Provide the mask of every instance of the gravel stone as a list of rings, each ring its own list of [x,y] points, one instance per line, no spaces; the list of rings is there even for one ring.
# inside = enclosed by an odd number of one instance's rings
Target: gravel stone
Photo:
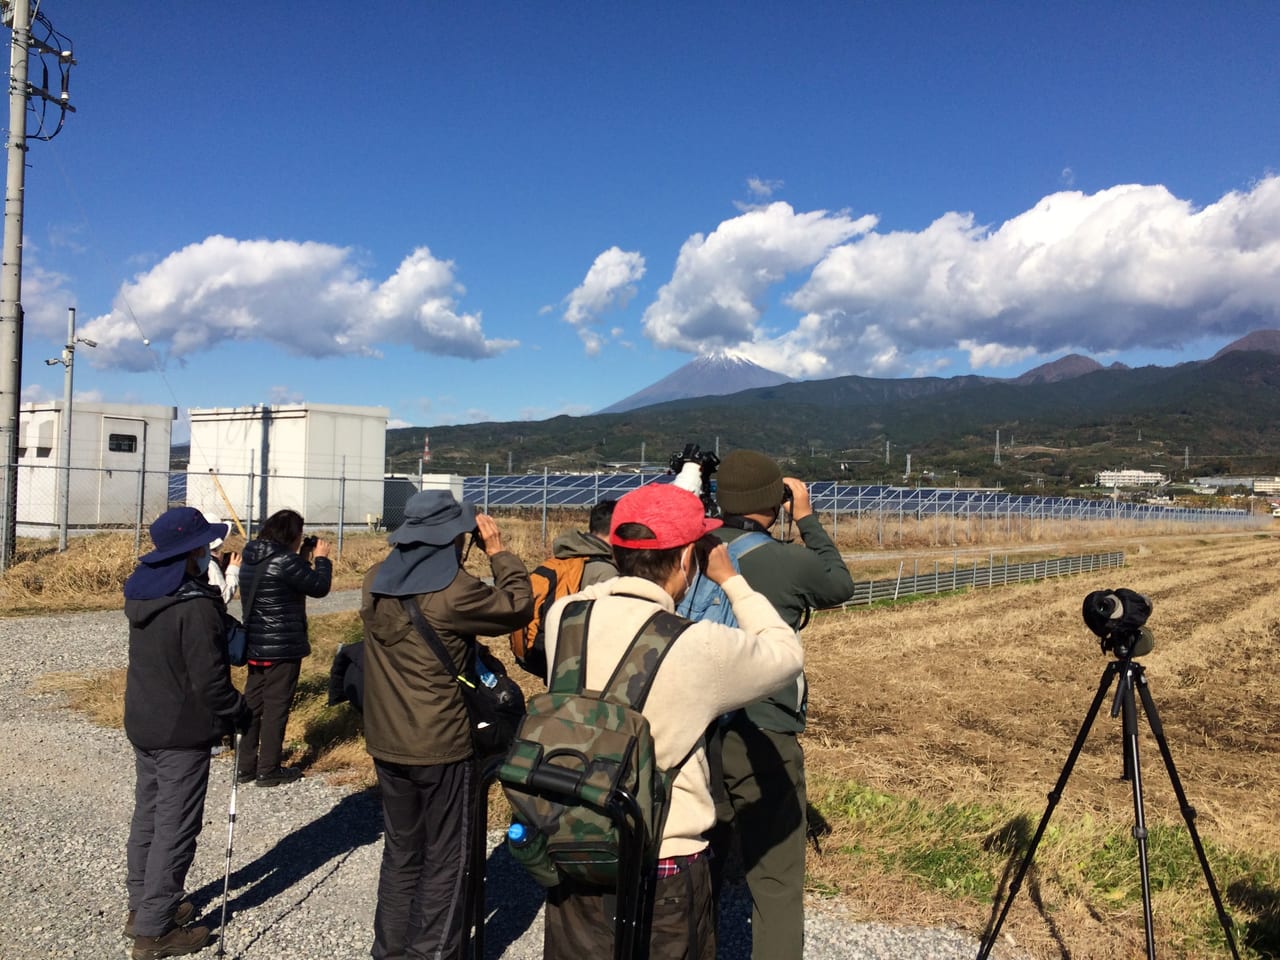
[[[99,728],[65,708],[60,694],[41,692],[36,683],[42,674],[124,666],[127,658],[127,626],[121,611],[0,619],[0,957],[10,960],[128,957],[128,941],[121,935],[126,913],[124,853],[134,794],[132,752],[122,731]],[[369,955],[381,843],[381,811],[375,792],[331,787],[315,776],[273,789],[239,788],[225,949],[231,958],[355,960]],[[806,960],[874,960],[878,958],[946,960],[975,957],[979,946],[973,938],[952,930],[852,922],[837,903],[812,897],[807,912]],[[497,845],[501,835],[493,833],[487,872],[486,958],[525,960],[541,957],[542,925],[541,891]],[[199,847],[187,884],[203,922],[218,931],[226,856],[227,814],[233,769],[229,750],[214,759]],[[742,888],[730,888],[723,905],[720,957],[726,960],[749,957],[749,907]],[[315,613],[353,608],[357,595],[345,591],[310,605]],[[999,960],[1024,956],[1003,944],[993,954]]]

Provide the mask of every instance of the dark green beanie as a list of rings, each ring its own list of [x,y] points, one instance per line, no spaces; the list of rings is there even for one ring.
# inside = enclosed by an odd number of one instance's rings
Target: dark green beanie
[[[781,470],[771,458],[759,452],[747,450],[735,450],[726,455],[719,467],[716,491],[716,498],[724,514],[741,515],[771,512],[782,503],[785,489]]]

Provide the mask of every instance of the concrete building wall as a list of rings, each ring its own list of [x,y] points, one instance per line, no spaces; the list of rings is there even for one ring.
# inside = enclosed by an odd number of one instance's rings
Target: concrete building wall
[[[386,408],[309,404],[288,404],[191,410],[191,453],[188,470],[188,502],[209,516],[227,520],[238,519],[249,528],[268,515],[282,509],[298,510],[309,526],[333,528],[339,523],[366,526],[368,515],[381,513],[386,423],[389,412]]]
[[[172,427],[177,414],[174,407],[78,401],[72,407],[69,463],[64,464],[61,433],[63,412],[61,400],[39,404],[29,403],[20,408],[19,439],[19,491],[17,516],[21,535],[46,535],[56,531],[60,518],[60,491],[69,476],[68,527],[93,529],[136,524],[140,515],[145,524],[167,508],[167,478]]]

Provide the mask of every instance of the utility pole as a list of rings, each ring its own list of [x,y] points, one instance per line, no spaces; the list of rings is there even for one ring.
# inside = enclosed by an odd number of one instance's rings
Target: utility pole
[[[994,462],[995,465],[1001,465],[1000,431],[996,430]]]
[[[43,13],[37,14],[37,22],[47,34],[43,40],[32,38],[31,0],[0,0],[0,16],[11,31],[11,49],[6,184],[2,259],[0,263],[0,574],[6,570],[12,559],[16,542],[18,432],[20,409],[23,311],[21,301],[22,245],[27,139],[28,100],[40,99],[39,127],[33,138],[49,140],[61,130],[67,111],[75,112],[69,101],[68,81],[70,67],[75,64],[70,42],[53,28]],[[62,85],[58,94],[28,83],[30,52],[42,57],[56,57]],[[43,121],[51,104],[58,110],[57,126],[46,131]]]
[[[65,368],[64,377],[64,401],[60,417],[61,461],[59,499],[59,552],[66,551],[68,543],[69,509],[71,478],[71,431],[73,415],[73,376],[75,343],[80,342],[90,347],[97,347],[95,341],[75,335],[75,308],[68,309],[68,329],[67,340],[60,358],[45,360],[46,365],[63,364]]]

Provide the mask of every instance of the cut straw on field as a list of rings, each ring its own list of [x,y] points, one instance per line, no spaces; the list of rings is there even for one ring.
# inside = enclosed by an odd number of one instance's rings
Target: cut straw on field
[[[1180,776],[1246,958],[1280,957],[1280,827],[1273,798],[1280,796],[1280,723],[1273,705],[1280,699],[1280,566],[1273,536],[1213,533],[1176,537],[1107,532],[1128,557],[1127,568],[818,616],[804,633],[811,696],[806,748],[810,803],[832,828],[807,860],[809,892],[838,900],[853,919],[955,925],[981,935],[1039,821],[1109,659],[1080,620],[1081,600],[1091,590],[1128,586],[1152,598],[1156,648],[1142,663]],[[1109,717],[1110,699],[1096,719],[1003,932],[1035,958],[1142,956],[1142,914],[1130,784],[1119,779],[1122,763],[1119,721]],[[1162,955],[1191,958],[1225,956],[1221,933],[1167,775],[1144,720],[1139,723],[1157,941]],[[303,691],[287,734],[296,759],[314,772],[364,784],[373,779],[349,708],[323,708],[321,678],[338,643],[359,636],[358,617],[346,613],[312,618],[315,653],[305,664]],[[502,637],[490,644],[530,693],[538,682],[514,668]],[[542,558],[536,523],[532,535],[519,549],[528,563]],[[104,679],[100,700],[119,699],[118,677]],[[506,808],[495,790],[490,823],[501,824]],[[95,684],[63,679],[73,699]],[[855,579],[866,579],[862,562],[852,561]],[[1102,539],[1096,527],[1086,548],[1091,549]]]

